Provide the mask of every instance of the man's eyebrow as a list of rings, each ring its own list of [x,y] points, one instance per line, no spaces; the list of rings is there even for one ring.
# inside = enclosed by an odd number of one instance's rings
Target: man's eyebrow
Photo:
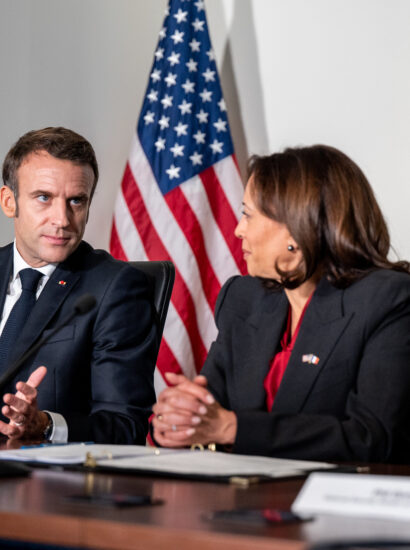
[[[73,198],[89,198],[89,195],[87,193],[83,192],[79,192],[79,193],[74,194],[67,198],[69,199],[69,200]]]
[[[48,190],[36,189],[29,193],[30,196],[45,195],[52,195],[52,192]]]

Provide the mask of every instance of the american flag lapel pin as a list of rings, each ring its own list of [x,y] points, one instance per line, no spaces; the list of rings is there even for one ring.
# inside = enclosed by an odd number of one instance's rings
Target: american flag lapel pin
[[[302,362],[305,363],[317,365],[319,362],[319,357],[313,354],[304,354],[302,357]]]
[[[67,281],[61,280],[59,282],[58,280],[58,284],[61,286],[66,286],[67,283],[65,282]]]

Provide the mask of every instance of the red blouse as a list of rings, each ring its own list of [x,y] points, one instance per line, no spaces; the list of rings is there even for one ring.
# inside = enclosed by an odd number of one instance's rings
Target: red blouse
[[[264,386],[266,393],[266,403],[268,412],[272,409],[273,403],[281,382],[288,363],[295,343],[297,338],[300,327],[302,321],[313,294],[312,294],[307,301],[304,307],[292,338],[291,337],[291,323],[292,319],[291,312],[291,305],[289,308],[286,328],[280,342],[281,351],[278,351],[273,358],[271,362],[269,371],[264,381]]]

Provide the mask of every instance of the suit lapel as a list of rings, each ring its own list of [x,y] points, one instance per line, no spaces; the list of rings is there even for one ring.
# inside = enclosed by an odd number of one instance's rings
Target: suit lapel
[[[13,263],[13,243],[8,245],[0,249],[0,311],[2,314],[3,310],[6,296],[11,275],[12,275]]]
[[[10,356],[10,363],[19,357],[36,341],[75,287],[80,275],[73,268],[75,263],[71,257],[68,260],[58,265],[40,295],[22,331],[17,344]]]
[[[270,362],[276,350],[283,331],[284,324],[287,318],[289,304],[284,293],[273,293],[264,299],[262,308],[249,317],[245,323],[241,318],[237,324],[235,339],[238,343],[234,352],[238,354],[235,360],[235,376],[237,373],[238,394],[240,398],[240,409],[259,409],[264,407],[266,396],[263,383],[269,369]],[[246,401],[243,400],[243,395],[247,396]]]
[[[324,278],[320,283],[305,314],[293,351],[273,405],[272,411],[290,414],[294,414],[300,412],[309,394],[316,379],[324,367],[332,351],[352,316],[343,316],[343,290],[334,288]],[[308,361],[306,356],[315,355],[319,360],[317,364]]]

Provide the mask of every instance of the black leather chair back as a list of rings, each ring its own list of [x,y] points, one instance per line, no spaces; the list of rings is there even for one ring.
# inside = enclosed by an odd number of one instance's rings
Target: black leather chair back
[[[152,284],[153,298],[158,326],[158,349],[161,340],[170,300],[174,283],[175,275],[175,268],[172,262],[168,261],[131,261],[130,264],[145,273]]]

